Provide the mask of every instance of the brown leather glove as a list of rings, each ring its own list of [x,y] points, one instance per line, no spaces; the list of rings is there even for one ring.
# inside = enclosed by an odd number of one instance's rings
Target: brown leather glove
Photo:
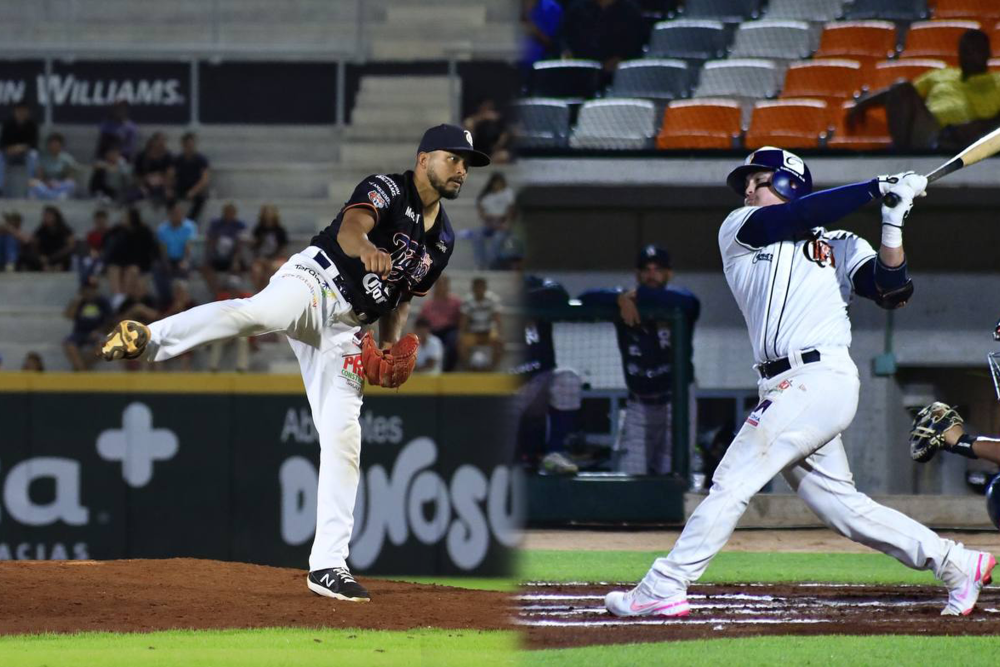
[[[416,364],[416,355],[420,340],[413,334],[406,335],[392,346],[390,350],[386,351],[379,348],[370,332],[366,332],[362,342],[362,348],[361,357],[366,379],[370,384],[392,388],[399,387],[411,376]]]

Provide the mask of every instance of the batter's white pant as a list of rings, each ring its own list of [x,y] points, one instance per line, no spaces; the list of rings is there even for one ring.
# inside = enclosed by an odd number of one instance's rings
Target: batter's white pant
[[[250,336],[273,332],[285,332],[297,357],[321,447],[317,503],[317,524],[309,565],[311,571],[346,565],[360,470],[362,383],[360,356],[360,324],[349,305],[334,285],[335,266],[324,270],[312,259],[319,249],[311,247],[291,257],[275,274],[263,290],[250,298],[212,302],[150,324],[151,339],[147,355],[150,360],[161,361],[177,356],[195,347],[240,336]]]
[[[792,354],[792,370],[759,383],[761,401],[741,428],[715,473],[710,491],[688,520],[671,553],[656,560],[642,582],[657,596],[670,597],[701,577],[711,560],[730,538],[751,497],[780,472],[810,508],[831,528],[851,539],[892,556],[913,569],[931,569],[940,580],[947,561],[962,562],[964,549],[897,511],[879,505],[855,488],[840,434],[850,424],[856,412],[859,389],[858,373],[845,348],[820,348],[821,361],[802,365],[799,353]]]

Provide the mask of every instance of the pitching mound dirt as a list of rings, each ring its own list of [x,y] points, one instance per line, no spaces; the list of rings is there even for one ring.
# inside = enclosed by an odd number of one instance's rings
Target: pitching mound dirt
[[[509,629],[510,595],[500,592],[471,590],[358,577],[373,595],[370,603],[350,603],[313,595],[305,586],[306,571],[300,570],[192,559],[80,561],[14,561],[0,563],[0,634],[93,631],[141,632],[174,629],[211,629],[269,627],[317,627],[404,630],[419,627],[455,629]]]
[[[569,585],[541,584],[523,587],[518,597],[518,624],[523,628],[528,648],[558,648],[589,645],[768,635],[810,635],[833,634],[858,635],[891,634],[924,635],[1000,635],[1000,592],[993,588],[984,589],[974,613],[967,617],[941,617],[940,612],[948,599],[944,588],[920,586],[885,587],[881,586],[782,585],[751,584],[694,586],[688,591],[692,614],[684,618],[617,618],[607,613],[603,603],[606,592],[628,588],[606,584]]]

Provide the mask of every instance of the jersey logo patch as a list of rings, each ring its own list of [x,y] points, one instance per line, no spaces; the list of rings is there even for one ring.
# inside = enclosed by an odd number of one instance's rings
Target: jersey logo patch
[[[803,252],[808,259],[822,267],[830,266],[835,267],[835,258],[832,246],[824,240],[820,239],[816,239],[808,242],[803,246]]]
[[[748,417],[746,423],[753,427],[757,427],[762,418],[764,412],[771,406],[772,401],[768,399],[763,401],[756,407],[754,409]]]
[[[383,196],[375,190],[371,190],[368,194],[368,197],[372,204],[378,209],[382,209],[386,208],[388,204]]]

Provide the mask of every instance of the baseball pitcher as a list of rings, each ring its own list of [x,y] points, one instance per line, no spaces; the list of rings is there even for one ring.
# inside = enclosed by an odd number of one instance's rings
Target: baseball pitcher
[[[903,514],[876,503],[855,488],[840,434],[852,421],[858,405],[859,376],[848,350],[852,338],[847,308],[855,294],[886,308],[903,307],[913,292],[902,245],[903,227],[915,198],[922,195],[928,180],[909,171],[811,194],[812,180],[808,168],[797,155],[769,146],[752,153],[727,179],[727,184],[744,199],[744,206],[729,213],[718,234],[725,276],[747,324],[756,363],[760,402],[748,417],[717,468],[709,494],[690,517],[670,554],[657,560],[642,581],[630,591],[607,594],[606,608],[617,616],[683,616],[688,614],[687,586],[700,578],[717,552],[726,544],[751,497],[779,472],[802,499],[829,526],[848,538],[890,555],[911,568],[932,571],[948,588],[948,600],[942,615],[968,615],[973,609],[983,585],[990,583],[995,557],[943,538]],[[825,227],[889,192],[899,199],[896,207],[882,205],[882,239],[877,254],[866,241],[847,231],[828,231]]]
[[[446,266],[453,252],[455,235],[440,199],[457,199],[470,167],[489,165],[489,157],[473,149],[472,134],[453,125],[441,125],[428,129],[421,140],[414,169],[401,174],[376,174],[362,180],[333,222],[278,270],[264,289],[250,298],[209,303],[147,325],[123,320],[108,336],[101,351],[106,360],[144,358],[163,362],[198,346],[234,338],[277,332],[285,333],[298,360],[321,447],[315,536],[309,560],[308,589],[319,595],[350,601],[369,602],[370,594],[350,573],[346,564],[360,469],[361,426],[359,422],[364,381],[394,388],[406,381],[415,366],[417,339],[413,334],[401,337],[413,295],[425,295]],[[379,322],[379,344],[368,328]]]

